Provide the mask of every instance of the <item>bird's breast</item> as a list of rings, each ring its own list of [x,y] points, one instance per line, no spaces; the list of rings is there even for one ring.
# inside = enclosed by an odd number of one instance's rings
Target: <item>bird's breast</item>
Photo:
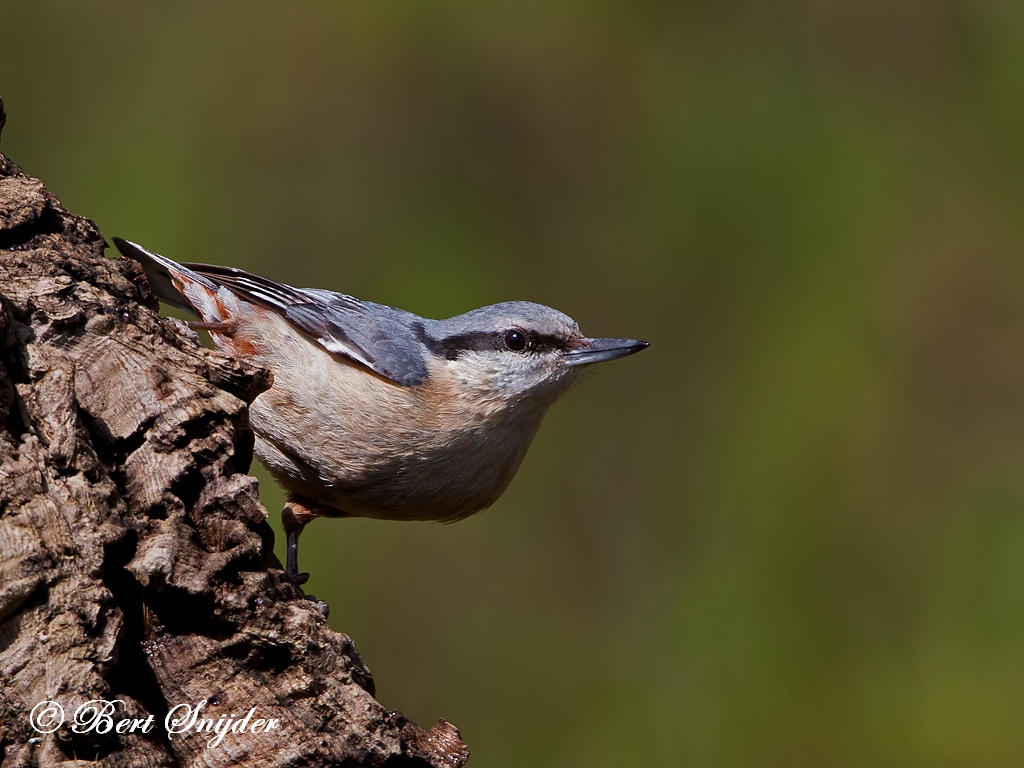
[[[268,356],[274,385],[251,404],[250,421],[257,435],[256,452],[262,461],[287,489],[348,515],[395,519],[456,520],[490,506],[508,486],[537,430],[546,407],[511,406],[479,389],[469,388],[451,372],[440,366],[423,385],[399,386],[359,366],[323,353],[314,345],[306,342],[303,348]]]

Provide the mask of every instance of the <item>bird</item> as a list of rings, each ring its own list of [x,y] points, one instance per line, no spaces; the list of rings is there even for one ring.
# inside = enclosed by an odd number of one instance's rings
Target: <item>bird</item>
[[[273,383],[248,406],[255,454],[288,494],[281,518],[286,536],[286,576],[300,585],[309,577],[298,570],[298,541],[305,526],[317,517],[363,517],[392,520],[458,521],[489,507],[504,493],[520,466],[548,408],[574,384],[587,366],[633,354],[649,346],[645,340],[585,337],[570,316],[547,306],[525,301],[505,301],[440,320],[323,289],[298,288],[234,267],[173,261],[116,236],[112,241],[123,256],[140,262],[156,297],[200,318],[191,328],[208,331],[215,346],[229,355],[268,370]]]

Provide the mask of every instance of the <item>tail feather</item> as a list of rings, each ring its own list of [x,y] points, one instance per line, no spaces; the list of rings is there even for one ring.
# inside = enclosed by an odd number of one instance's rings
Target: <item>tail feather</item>
[[[113,243],[124,257],[133,259],[141,263],[154,293],[160,300],[176,308],[196,314],[206,322],[226,321],[225,308],[218,297],[218,286],[207,278],[170,259],[151,252],[135,244],[118,237],[112,237]]]

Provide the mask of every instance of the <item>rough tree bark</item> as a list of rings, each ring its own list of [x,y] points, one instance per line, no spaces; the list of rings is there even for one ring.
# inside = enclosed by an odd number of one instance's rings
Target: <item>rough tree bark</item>
[[[455,728],[443,720],[427,731],[374,700],[372,678],[348,636],[333,632],[311,601],[284,579],[254,478],[247,476],[253,441],[247,423],[247,404],[267,385],[264,374],[199,346],[179,323],[158,317],[158,307],[136,263],[104,258],[104,239],[94,223],[66,211],[43,186],[0,154],[0,740],[2,768],[21,766],[461,766],[469,756]],[[190,732],[169,738],[162,725],[169,707],[205,701],[205,717],[244,713],[256,706],[258,718],[279,718],[281,727],[271,734],[229,733],[217,747],[207,747],[211,735]],[[149,733],[75,733],[69,720],[79,705],[93,699],[124,700],[116,717],[155,718]],[[60,704],[69,722],[44,736],[30,728],[29,711],[46,699]]]

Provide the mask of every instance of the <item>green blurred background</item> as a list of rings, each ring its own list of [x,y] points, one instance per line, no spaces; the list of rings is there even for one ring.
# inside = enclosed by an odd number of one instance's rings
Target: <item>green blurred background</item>
[[[551,304],[573,315],[588,334],[647,337],[654,345],[640,356],[600,367],[552,410],[516,480],[493,509],[453,526],[352,520],[315,522],[302,539],[310,589],[332,605],[331,625],[352,635],[376,676],[380,701],[428,725],[442,715],[458,725],[481,766],[1022,766],[1024,754],[1024,4],[1011,2],[612,2],[69,2],[0,0],[0,90],[10,115],[0,149],[109,235],[123,235],[174,258],[234,264],[300,285],[332,288],[436,317],[515,297]],[[276,520],[282,492],[263,474],[262,497]]]

